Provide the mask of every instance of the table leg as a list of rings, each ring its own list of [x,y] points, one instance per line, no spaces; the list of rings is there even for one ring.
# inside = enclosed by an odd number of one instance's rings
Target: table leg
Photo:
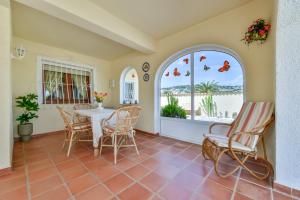
[[[99,148],[94,148],[94,157],[97,157],[99,154]]]

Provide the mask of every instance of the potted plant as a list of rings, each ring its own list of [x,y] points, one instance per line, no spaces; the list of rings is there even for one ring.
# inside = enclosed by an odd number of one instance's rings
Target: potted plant
[[[178,99],[174,97],[175,96],[171,93],[167,93],[168,104],[166,106],[162,107],[161,114],[164,117],[181,118],[186,119],[186,115],[187,115],[186,111],[181,107],[178,104]]]
[[[95,91],[94,94],[96,101],[98,104],[98,109],[102,109],[103,108],[102,105],[105,98],[108,94],[105,92],[106,93],[98,92]]]
[[[35,94],[31,93],[26,95],[17,97],[16,100],[16,105],[17,107],[22,109],[22,114],[15,119],[19,122],[18,129],[18,133],[21,139],[21,141],[29,141],[33,132],[33,124],[29,122],[34,118],[38,118],[37,111],[38,113],[39,107],[37,100],[38,96]]]

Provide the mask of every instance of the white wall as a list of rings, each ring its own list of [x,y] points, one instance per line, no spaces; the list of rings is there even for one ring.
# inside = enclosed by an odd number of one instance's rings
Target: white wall
[[[49,46],[15,37],[13,39],[13,46],[22,44],[26,50],[26,54],[23,60],[13,60],[12,65],[12,82],[13,98],[17,97],[17,96],[26,94],[29,92],[33,92],[37,93],[37,56],[43,56],[70,62],[89,65],[95,67],[95,90],[102,92],[108,92],[108,97],[104,101],[104,106],[111,106],[111,92],[109,88],[109,80],[111,76],[111,69],[110,62],[105,60],[99,59],[81,54],[76,53],[62,49]],[[39,118],[33,121],[34,127],[34,134],[38,134],[61,130],[63,129],[63,122],[60,117],[55,105],[40,105]],[[19,113],[19,109],[13,106],[14,112],[14,133],[17,137],[17,122],[15,120]],[[72,105],[66,105],[66,109],[72,109]]]
[[[276,119],[276,182],[292,187],[296,189],[300,189],[300,134],[299,130],[300,126],[300,88],[299,90],[300,82],[300,38],[300,0],[278,0],[277,30],[276,37]]]
[[[1,115],[0,124],[1,129],[0,134],[0,169],[7,168],[11,167],[11,160],[13,143],[12,130],[12,118],[11,95],[11,62],[10,58],[11,38],[11,21],[10,0],[0,0],[0,61],[0,92],[1,96],[0,105],[0,117]]]

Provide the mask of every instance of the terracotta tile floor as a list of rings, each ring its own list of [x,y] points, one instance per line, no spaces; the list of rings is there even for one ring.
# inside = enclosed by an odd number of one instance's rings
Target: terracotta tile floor
[[[223,200],[254,199],[264,200],[295,199],[279,191],[272,190],[268,183],[256,180],[243,170],[238,171],[235,175],[225,179],[217,177],[213,170],[211,161],[202,160],[201,146],[162,137],[153,137],[148,135],[138,134],[136,138],[140,152],[140,156],[136,155],[134,149],[121,149],[118,164],[113,164],[112,148],[105,148],[102,156],[94,157],[91,143],[81,143],[75,144],[70,157],[66,157],[66,149],[61,148],[63,137],[62,132],[49,135],[37,137],[26,143],[15,142],[13,159],[14,171],[0,176],[0,200],[19,199],[39,199],[44,200],[85,199],[89,200],[98,199],[123,199],[136,200],[143,199],[168,199],[172,200],[203,199]],[[234,163],[229,159],[224,159],[221,168],[225,171],[231,168]],[[253,168],[260,170],[259,166],[250,163]]]

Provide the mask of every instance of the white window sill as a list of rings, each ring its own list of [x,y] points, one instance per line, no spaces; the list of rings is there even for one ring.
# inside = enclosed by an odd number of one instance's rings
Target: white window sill
[[[233,119],[231,118],[223,118],[201,117],[195,117],[197,118],[193,120],[189,119],[176,118],[166,117],[161,116],[161,119],[167,121],[177,121],[183,123],[194,123],[206,125],[210,125],[214,123],[228,123],[228,124],[232,123]]]

